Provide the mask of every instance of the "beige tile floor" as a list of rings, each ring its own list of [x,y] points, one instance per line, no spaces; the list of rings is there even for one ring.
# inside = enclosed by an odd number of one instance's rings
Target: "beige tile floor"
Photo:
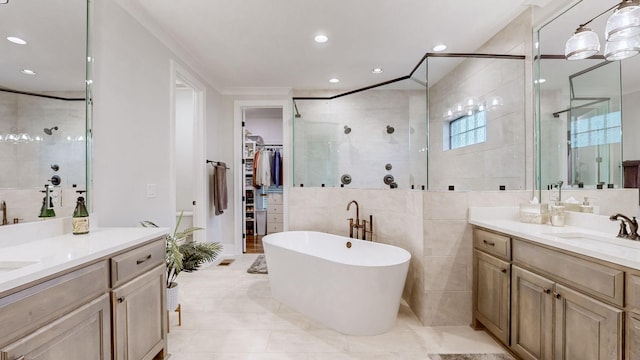
[[[356,359],[379,360],[403,359],[408,360],[426,359],[429,353],[504,353],[503,349],[483,331],[473,331],[469,326],[445,327],[423,327],[409,308],[402,305],[395,327],[390,332],[376,336],[355,336],[345,335],[330,329],[287,307],[271,297],[268,275],[248,274],[246,270],[258,255],[241,255],[230,265],[225,267],[212,265],[193,273],[182,273],[179,277],[182,312],[182,326],[177,326],[177,313],[170,314],[171,330],[168,339],[171,360],[254,360],[287,360]]]

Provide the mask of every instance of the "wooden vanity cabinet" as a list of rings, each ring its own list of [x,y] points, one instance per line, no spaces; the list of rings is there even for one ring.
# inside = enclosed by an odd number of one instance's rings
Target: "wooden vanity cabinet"
[[[479,229],[474,229],[473,275],[473,302],[474,326],[479,327],[478,322],[505,344],[509,344],[509,321],[511,280],[510,249],[510,238]]]
[[[111,258],[111,277],[112,289],[111,293],[113,337],[113,360],[142,360],[161,359],[165,358],[166,340],[166,330],[165,251],[165,243],[163,238],[154,242]]]
[[[517,238],[510,239],[510,253],[496,242],[487,238],[488,234],[494,239],[509,239],[506,235],[474,228],[474,321],[482,324],[519,358],[528,360],[541,359],[568,360],[623,360],[623,347],[626,346],[625,359],[638,359],[640,340],[640,315],[629,311],[624,312],[625,268],[558,249],[540,245]],[[628,290],[626,302],[631,305],[626,310],[640,308],[640,276],[635,283],[628,274],[626,286]],[[511,309],[506,320],[498,317],[498,306],[505,297],[503,287],[506,280],[499,280],[498,272],[510,273],[510,290],[505,307]],[[498,249],[491,255],[480,248],[487,243],[496,243],[488,249]],[[502,325],[496,326],[496,319],[508,324],[509,336],[504,335]],[[631,285],[637,283],[639,287],[634,291]],[[626,315],[626,333],[623,327]]]
[[[0,360],[146,360],[166,358],[165,266],[164,261],[165,241],[162,237],[142,245],[94,261],[83,266],[59,273],[27,285],[13,293],[8,292],[0,297]]]

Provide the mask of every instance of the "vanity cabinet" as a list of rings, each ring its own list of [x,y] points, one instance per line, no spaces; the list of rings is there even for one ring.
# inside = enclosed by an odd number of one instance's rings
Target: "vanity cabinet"
[[[555,282],[547,278],[525,270],[513,265],[513,284],[511,349],[523,359],[622,359],[622,310],[613,307]]]
[[[146,360],[166,358],[165,259],[165,243],[164,236],[140,245],[92,260],[86,264],[54,274],[0,294],[0,359],[5,360],[113,360]]]
[[[509,344],[509,320],[511,279],[510,260],[510,238],[475,228],[474,233],[474,251],[473,262],[474,274],[473,281],[474,295],[473,299],[474,309],[474,322],[480,322],[490,332],[505,344]]]
[[[113,288],[111,292],[114,360],[148,360],[156,358],[163,358],[166,342],[165,275],[165,267],[164,262],[165,246],[164,239],[160,239],[151,243],[111,258],[111,279]]]
[[[474,227],[474,286],[473,321],[482,325],[507,347],[522,359],[587,360],[603,360],[640,359],[640,314],[629,310],[638,309],[636,302],[640,303],[640,286],[635,290],[634,284],[640,284],[640,277],[630,275],[629,269],[562,250]],[[506,308],[507,314],[504,319],[500,316]],[[625,285],[629,290],[625,301]],[[509,281],[503,278],[509,273]]]

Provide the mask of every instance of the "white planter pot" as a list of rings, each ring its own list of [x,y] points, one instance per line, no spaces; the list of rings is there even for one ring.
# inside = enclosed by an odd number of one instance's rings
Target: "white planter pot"
[[[168,288],[166,289],[167,293],[166,299],[167,305],[167,310],[172,311],[176,310],[179,304],[178,293],[178,283],[172,282]]]

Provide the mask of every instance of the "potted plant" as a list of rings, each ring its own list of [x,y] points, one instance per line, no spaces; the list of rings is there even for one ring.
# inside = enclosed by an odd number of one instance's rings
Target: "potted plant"
[[[222,246],[219,242],[207,243],[186,242],[185,240],[196,231],[202,230],[202,228],[196,227],[191,227],[178,231],[182,218],[182,213],[181,213],[171,234],[167,234],[166,239],[166,267],[167,309],[172,311],[176,309],[178,305],[178,284],[176,281],[178,275],[183,271],[190,272],[198,270],[203,263],[215,260],[222,250]],[[142,227],[158,227],[158,225],[150,221],[141,221]]]

